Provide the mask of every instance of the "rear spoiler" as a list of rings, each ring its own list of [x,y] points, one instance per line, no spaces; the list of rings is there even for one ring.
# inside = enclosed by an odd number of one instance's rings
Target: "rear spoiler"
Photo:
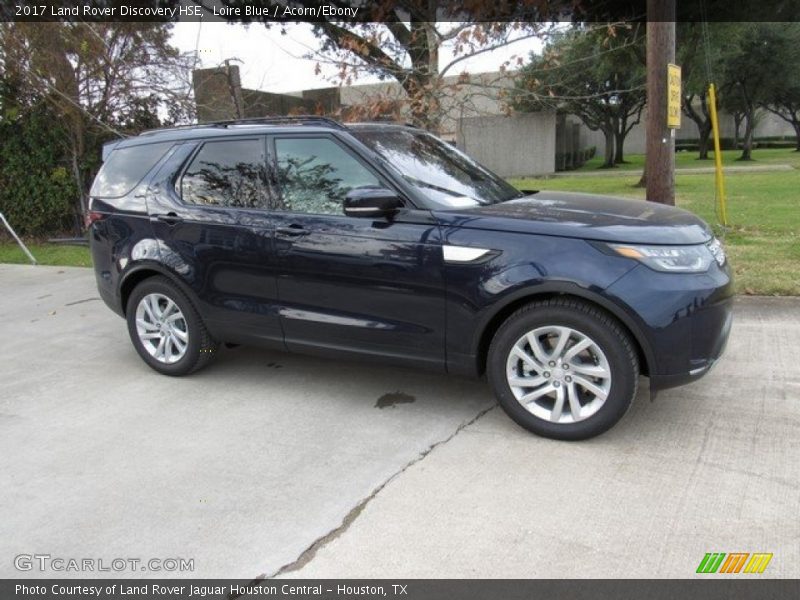
[[[117,140],[115,141],[108,142],[103,145],[102,154],[102,161],[105,162],[108,158],[111,153],[122,140]]]

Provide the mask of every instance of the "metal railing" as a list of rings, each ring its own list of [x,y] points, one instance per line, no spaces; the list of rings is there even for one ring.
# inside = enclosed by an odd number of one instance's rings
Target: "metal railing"
[[[0,220],[8,231],[16,241],[21,248],[30,260],[32,264],[36,265],[37,261],[32,254],[21,240],[8,222],[4,215],[0,212]]]

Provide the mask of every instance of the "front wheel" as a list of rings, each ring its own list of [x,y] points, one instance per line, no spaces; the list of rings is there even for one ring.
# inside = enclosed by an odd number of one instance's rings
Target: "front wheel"
[[[608,430],[624,416],[636,394],[639,371],[637,354],[629,336],[611,315],[585,302],[569,299],[555,299],[531,303],[512,314],[496,333],[490,346],[487,362],[488,377],[500,404],[508,415],[521,426],[541,436],[565,440],[577,440],[591,438]]]
[[[130,338],[139,355],[153,369],[163,374],[176,376],[185,375],[204,367],[216,354],[218,345],[211,337],[199,315],[189,299],[175,284],[165,277],[158,276],[146,279],[135,288],[128,300],[126,314]]]

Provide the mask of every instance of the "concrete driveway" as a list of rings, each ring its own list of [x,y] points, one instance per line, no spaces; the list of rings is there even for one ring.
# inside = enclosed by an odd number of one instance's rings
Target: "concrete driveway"
[[[136,572],[140,576],[253,577],[262,575],[313,577],[691,577],[705,552],[770,552],[775,555],[763,576],[800,578],[800,302],[792,299],[744,299],[737,303],[735,325],[726,357],[708,377],[692,386],[665,392],[652,404],[645,389],[622,423],[599,439],[571,444],[539,439],[519,429],[496,407],[485,383],[399,369],[322,360],[242,348],[224,352],[211,368],[185,379],[158,376],[143,364],[129,344],[124,323],[98,300],[92,270],[0,265],[0,515],[0,577],[90,576],[94,573],[17,571],[14,556],[40,553],[64,559],[194,559],[194,572]]]

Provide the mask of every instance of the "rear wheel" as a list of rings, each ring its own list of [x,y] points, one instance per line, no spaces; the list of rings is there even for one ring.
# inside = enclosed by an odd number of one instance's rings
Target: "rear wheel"
[[[128,301],[126,313],[129,333],[133,344],[142,359],[153,369],[163,374],[176,376],[185,375],[201,368],[210,362],[216,353],[218,345],[211,337],[196,310],[186,295],[169,279],[160,276],[144,280],[133,291]]]
[[[497,332],[490,346],[487,365],[488,376],[499,402],[509,416],[523,427],[542,436],[566,440],[586,439],[603,433],[619,421],[628,409],[636,393],[639,371],[638,359],[631,339],[612,316],[590,304],[570,299],[556,299],[531,303],[512,314]]]

